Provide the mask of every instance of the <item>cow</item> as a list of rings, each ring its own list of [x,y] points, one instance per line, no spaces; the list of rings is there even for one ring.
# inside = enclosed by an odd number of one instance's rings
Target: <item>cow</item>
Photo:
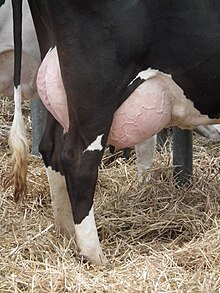
[[[38,96],[36,84],[36,76],[40,63],[40,54],[34,27],[27,1],[23,1],[23,14],[22,37],[23,41],[22,54],[22,74],[21,78],[22,92],[23,97],[27,99],[38,100]],[[12,29],[12,9],[10,0],[6,0],[0,11],[0,67],[2,68],[0,78],[0,93],[11,98],[13,95],[13,73],[13,59],[14,49]],[[151,141],[145,143],[147,145],[142,144],[141,153],[138,145],[136,146],[137,152],[137,166],[139,178],[141,178],[142,168],[144,170],[148,168],[153,158],[152,156],[153,152],[152,150],[153,146],[149,147],[148,146]],[[216,139],[220,137],[220,133],[217,125],[215,126],[206,125],[208,126],[199,126],[196,131],[208,138]],[[37,152],[34,148],[35,143],[33,143],[32,153],[37,154]],[[32,112],[32,117],[36,116],[35,120],[39,117]],[[34,121],[32,131],[34,132],[35,128]],[[33,134],[33,139],[37,136]]]
[[[216,0],[181,0],[177,1],[143,0],[100,1],[96,0],[28,0],[30,7],[39,43],[42,60],[56,47],[66,99],[68,124],[65,129],[49,111],[44,135],[40,146],[40,150],[47,170],[57,225],[61,231],[75,235],[80,255],[94,264],[105,264],[106,259],[101,249],[95,224],[93,208],[93,199],[98,173],[98,168],[103,155],[105,146],[109,138],[113,145],[123,147],[131,145],[129,135],[121,141],[126,116],[131,116],[132,105],[136,105],[139,92],[141,101],[146,98],[149,105],[142,108],[144,114],[141,118],[145,124],[145,128],[138,139],[139,126],[132,125],[132,144],[141,143],[146,133],[150,137],[164,127],[176,125],[183,128],[193,128],[199,125],[220,123],[220,83],[220,3]],[[14,9],[15,31],[15,71],[14,84],[15,114],[10,137],[10,141],[14,156],[14,167],[6,182],[6,186],[15,183],[15,196],[19,197],[25,190],[25,181],[26,165],[24,161],[27,152],[26,139],[23,134],[20,104],[21,91],[19,74],[20,66],[20,40],[21,0],[12,0]]]
[[[23,40],[22,57],[22,71],[21,81],[23,98],[30,99],[37,101],[38,99],[38,95],[36,85],[36,74],[40,64],[40,54],[36,36],[33,23],[28,5],[27,0],[23,0],[23,15],[22,36]],[[0,67],[2,68],[0,78],[0,94],[10,97],[13,97],[13,73],[13,59],[14,49],[12,29],[12,9],[10,0],[6,0],[0,11],[0,41],[1,39],[0,48]],[[200,134],[208,138],[216,139],[220,137],[218,126],[212,126],[208,125],[206,126],[199,126],[197,129]],[[39,116],[32,111],[32,117],[34,121],[32,131],[36,133],[32,135],[33,139],[38,135],[38,131],[35,131],[35,121]],[[32,153],[37,154],[37,150],[34,149],[35,142],[33,142],[33,146]]]

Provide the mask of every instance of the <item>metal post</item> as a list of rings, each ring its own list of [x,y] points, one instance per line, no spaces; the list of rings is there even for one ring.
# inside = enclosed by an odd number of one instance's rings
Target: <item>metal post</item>
[[[192,143],[192,131],[190,130],[182,130],[177,127],[174,127],[173,132],[173,158],[174,172],[174,176],[176,180],[178,186],[189,185],[191,182],[193,160]]]
[[[39,145],[43,135],[45,124],[46,120],[47,112],[42,102],[39,98],[36,98],[31,100],[31,110],[32,130],[32,154],[38,156],[40,156],[39,149]]]

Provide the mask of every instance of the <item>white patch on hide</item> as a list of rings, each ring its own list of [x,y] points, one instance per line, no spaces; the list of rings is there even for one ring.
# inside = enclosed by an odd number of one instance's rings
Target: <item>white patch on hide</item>
[[[154,77],[159,74],[163,74],[168,76],[171,77],[171,75],[166,74],[154,69],[150,68],[147,68],[149,69],[139,72],[137,76],[131,81],[129,85],[131,85],[135,80],[139,78],[143,80],[147,80],[153,77]]]
[[[66,186],[65,177],[60,174],[61,173],[54,171],[51,167],[47,167],[46,170],[50,188],[50,192],[52,200],[52,206],[54,214],[56,227],[58,233],[64,234],[68,236],[74,236],[74,224],[71,205],[70,202],[69,197]]]
[[[94,217],[93,206],[90,211],[88,216],[86,216],[80,224],[75,225],[75,229],[76,235],[77,244],[80,250],[80,255],[84,256],[85,257],[93,264],[98,264],[98,265],[106,263],[106,260],[102,252],[99,241]]]
[[[94,142],[93,142],[88,146],[86,150],[83,151],[84,154],[87,151],[100,151],[104,148],[103,147],[101,143],[102,138],[104,134],[100,135],[98,135]]]

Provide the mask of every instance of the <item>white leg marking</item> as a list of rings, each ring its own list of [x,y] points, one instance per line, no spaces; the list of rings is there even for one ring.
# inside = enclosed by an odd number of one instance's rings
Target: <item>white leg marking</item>
[[[80,250],[80,255],[84,256],[93,264],[98,264],[96,265],[105,264],[107,261],[102,252],[99,241],[94,217],[93,206],[90,211],[88,216],[86,216],[80,224],[76,225],[75,224],[75,229],[77,244]]]
[[[54,171],[51,167],[47,167],[46,170],[48,178],[52,200],[52,206],[54,214],[57,231],[62,234],[64,234],[68,236],[74,236],[74,224],[71,205],[70,202],[69,197],[66,186],[65,177],[63,176],[58,172]]]
[[[154,135],[154,136],[135,146],[137,160],[137,164],[138,178],[139,183],[143,183],[145,176],[144,172],[145,173],[147,169],[149,169],[153,161],[154,156],[155,152],[156,142],[156,135]],[[148,182],[150,178],[149,177],[151,176],[149,176],[145,179],[147,183]]]
[[[104,134],[100,135],[98,135],[94,142],[93,142],[88,146],[86,150],[83,151],[84,154],[86,151],[96,151],[96,150],[100,151],[104,148],[103,147],[101,143],[102,138]]]

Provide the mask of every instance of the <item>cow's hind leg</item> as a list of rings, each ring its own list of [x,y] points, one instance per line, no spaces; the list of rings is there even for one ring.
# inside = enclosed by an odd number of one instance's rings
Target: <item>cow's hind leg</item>
[[[52,201],[52,205],[55,221],[56,230],[58,234],[66,235],[67,237],[71,237],[75,235],[74,230],[74,225],[71,206],[68,193],[67,194],[67,189],[66,185],[65,178],[60,172],[56,171],[54,171],[51,167],[47,167],[46,170],[50,188],[50,192]]]
[[[139,183],[143,183],[145,179],[147,183],[148,182],[150,178],[150,176],[149,174],[146,178],[146,171],[150,168],[153,161],[155,152],[156,144],[156,135],[155,135],[136,145],[135,148],[137,160],[137,164],[138,178]]]
[[[79,134],[73,138],[73,134],[67,133],[65,139],[65,145],[63,150],[62,159],[63,166],[67,184],[68,191],[72,207],[75,226],[76,239],[80,254],[93,264],[105,264],[106,260],[102,252],[99,241],[93,211],[93,199],[98,173],[98,169],[104,150],[104,146],[106,142],[106,136],[104,139],[104,134],[98,134],[91,138],[91,136],[83,139]]]
[[[48,115],[47,122],[44,135],[40,145],[40,151],[43,157],[46,168],[50,189],[50,194],[51,194],[53,213],[54,211],[55,223],[57,232],[70,237],[74,236],[74,225],[71,207],[66,185],[65,178],[63,174],[62,168],[60,160],[61,151],[63,146],[63,130],[59,123],[54,119],[50,113]]]

